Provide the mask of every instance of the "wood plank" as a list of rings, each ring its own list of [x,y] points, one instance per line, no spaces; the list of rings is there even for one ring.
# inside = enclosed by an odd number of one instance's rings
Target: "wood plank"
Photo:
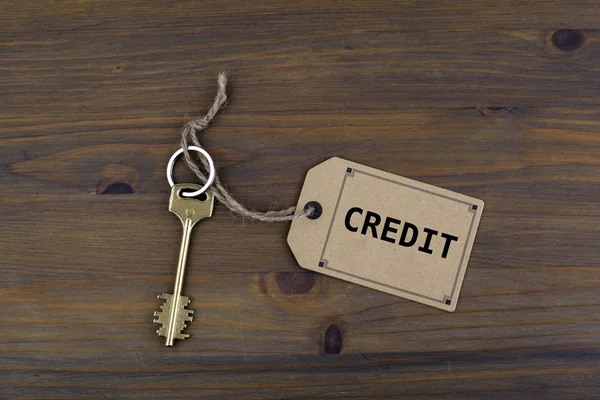
[[[5,5],[6,12],[0,16],[3,28],[10,31],[37,32],[41,29],[83,31],[88,29],[121,30],[131,27],[136,29],[190,27],[213,24],[218,27],[220,35],[237,35],[259,23],[285,30],[289,25],[307,24],[307,29],[334,29],[337,23],[343,26],[361,27],[378,26],[403,30],[483,30],[503,28],[517,29],[530,28],[597,28],[598,10],[594,1],[578,0],[566,2],[547,0],[528,2],[509,0],[501,2],[490,0],[444,2],[405,0],[391,2],[383,0],[361,1],[333,0],[325,3],[317,0],[305,1],[300,8],[298,3],[290,1],[266,0],[259,4],[239,1],[223,2],[212,0],[201,2],[170,2],[133,0],[124,4],[117,0],[111,0],[100,3],[92,2],[83,3],[75,0],[60,1],[46,1],[46,7],[35,6],[31,3],[9,3]]]
[[[566,44],[577,47],[572,51],[561,50],[552,43],[552,36],[557,29],[438,31],[412,31],[380,24],[328,25],[321,22],[312,30],[311,15],[302,15],[300,21],[290,22],[288,16],[280,16],[280,21],[246,21],[242,33],[226,34],[217,20],[190,26],[169,25],[169,36],[161,27],[109,29],[101,21],[87,29],[76,28],[77,36],[62,29],[49,29],[42,36],[16,30],[1,35],[4,61],[0,63],[0,71],[6,78],[0,82],[0,88],[7,98],[4,105],[10,112],[24,117],[53,112],[58,107],[66,114],[84,116],[99,109],[123,115],[163,115],[181,120],[184,113],[198,114],[198,107],[190,107],[190,99],[210,99],[218,71],[227,71],[233,78],[231,89],[240,110],[259,115],[264,112],[331,110],[403,110],[407,108],[497,106],[597,106],[597,84],[600,74],[595,62],[598,57],[598,30],[581,30],[581,44],[567,40]]]
[[[48,367],[38,361],[37,377],[33,378],[34,372],[13,374],[19,390],[11,391],[27,397],[38,395],[30,383],[44,382],[46,398],[82,398],[95,396],[161,398],[172,396],[174,378],[186,383],[177,389],[177,395],[186,398],[194,398],[199,392],[214,399],[225,399],[232,394],[240,398],[282,399],[303,397],[368,399],[373,398],[419,398],[432,399],[452,396],[499,399],[508,397],[561,399],[593,397],[597,389],[593,383],[598,380],[597,349],[558,349],[552,355],[529,352],[430,353],[426,356],[407,353],[399,355],[381,354],[331,357],[325,360],[312,356],[294,358],[282,357],[248,357],[242,360],[225,357],[200,358],[193,354],[164,351],[151,356],[146,353],[124,352],[107,359],[94,354],[79,354],[66,362],[64,357],[56,358],[57,364]],[[117,371],[122,380],[120,386],[112,385],[114,370],[100,367],[110,360],[111,364],[138,365]],[[101,366],[81,372],[78,365],[97,361]],[[547,382],[539,372],[544,371],[553,378],[552,383]],[[522,359],[523,365],[515,368],[514,360]],[[77,386],[67,387],[64,382],[79,382]],[[521,391],[523,386],[529,387],[526,392]]]

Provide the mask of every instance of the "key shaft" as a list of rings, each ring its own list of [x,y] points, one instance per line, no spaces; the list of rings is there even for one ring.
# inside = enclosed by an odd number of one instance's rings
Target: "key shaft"
[[[177,310],[186,306],[188,304],[181,305],[181,296],[188,252],[191,234],[194,224],[190,218],[187,218],[182,222],[183,226],[183,231],[178,262],[175,282],[173,292],[173,299],[171,303],[170,316],[167,329],[166,344],[168,346],[172,346],[174,341],[174,336],[177,331],[178,333],[178,327],[176,322]]]
[[[183,222],[183,231],[178,262],[175,282],[174,287],[174,294],[181,295],[182,288],[186,265],[189,246],[191,235],[194,224],[190,218],[186,218]]]

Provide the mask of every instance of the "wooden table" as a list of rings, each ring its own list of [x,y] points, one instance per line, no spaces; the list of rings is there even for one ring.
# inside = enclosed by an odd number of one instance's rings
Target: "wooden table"
[[[109,1],[3,1],[0,17],[0,147],[1,151],[0,288],[1,312],[0,398],[31,399],[100,398],[313,399],[561,399],[600,398],[600,72],[599,7],[594,1],[410,1],[208,2]],[[247,206],[262,209],[295,205],[306,171],[329,157],[338,156],[485,200],[486,205],[457,310],[449,313],[300,269],[286,244],[288,225],[255,223],[236,219],[222,206],[195,231],[184,293],[193,296],[196,318],[187,329],[193,338],[166,349],[151,318],[160,303],[154,296],[172,289],[181,225],[166,209],[169,193],[163,167],[178,144],[181,125],[210,106],[221,70],[231,77],[229,104],[202,138],[234,195]],[[183,182],[194,177],[181,166],[176,177]]]

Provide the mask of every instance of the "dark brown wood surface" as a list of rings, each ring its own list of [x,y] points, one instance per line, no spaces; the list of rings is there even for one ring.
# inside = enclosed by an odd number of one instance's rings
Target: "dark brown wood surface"
[[[595,1],[336,1],[204,1],[4,1],[0,18],[0,398],[29,399],[98,398],[317,399],[569,399],[600,398],[600,32],[600,9]],[[266,209],[295,204],[307,169],[330,157],[338,156],[485,200],[486,205],[456,313],[449,313],[300,269],[285,242],[289,224],[242,223],[221,206],[194,233],[185,290],[193,299],[196,318],[187,329],[193,338],[166,349],[151,318],[160,303],[154,296],[172,289],[181,225],[166,209],[169,191],[163,172],[168,157],[177,148],[181,124],[210,105],[219,71],[227,71],[231,78],[229,103],[203,138],[224,180],[241,202],[251,207]],[[180,167],[176,176],[183,181],[193,177]]]

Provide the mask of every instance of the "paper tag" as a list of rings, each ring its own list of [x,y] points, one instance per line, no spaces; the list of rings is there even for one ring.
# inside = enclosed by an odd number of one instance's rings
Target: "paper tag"
[[[345,280],[448,311],[455,311],[460,290],[484,205],[483,201],[447,190],[381,171],[339,158],[332,158],[309,170],[297,206],[301,210],[309,201],[316,201],[323,210],[317,219],[302,218],[293,220],[288,237],[288,243],[299,264],[304,268]]]

